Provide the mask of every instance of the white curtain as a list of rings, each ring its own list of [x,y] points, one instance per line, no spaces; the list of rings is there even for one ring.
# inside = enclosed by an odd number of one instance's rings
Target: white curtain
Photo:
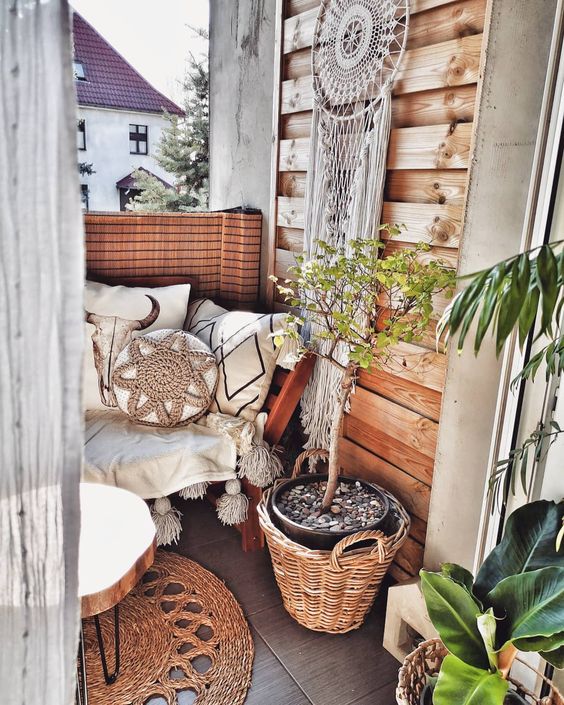
[[[69,15],[66,0],[0,0],[0,521],[0,691],[2,701],[12,705],[63,705],[73,701],[79,613],[77,594],[77,560],[79,525],[78,489],[82,451],[82,427],[80,403],[82,341],[83,243],[76,152],[76,118]]]

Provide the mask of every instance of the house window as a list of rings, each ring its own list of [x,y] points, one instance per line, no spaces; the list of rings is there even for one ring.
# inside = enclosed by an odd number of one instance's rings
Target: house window
[[[145,155],[148,154],[148,127],[144,125],[129,124],[129,136],[130,154],[141,154]]]
[[[77,125],[77,146],[79,150],[86,150],[86,127],[84,119],[79,119]]]
[[[86,77],[84,64],[79,61],[73,61],[73,71],[75,80],[86,81]]]
[[[88,184],[80,184],[81,199],[82,205],[83,210],[88,211],[89,209],[89,188]]]

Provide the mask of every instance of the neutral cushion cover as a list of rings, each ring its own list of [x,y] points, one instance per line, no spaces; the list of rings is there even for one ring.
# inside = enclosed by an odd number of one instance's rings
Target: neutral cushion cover
[[[187,424],[197,420],[207,411],[212,402],[218,380],[218,370],[215,357],[206,344],[195,336],[181,330],[166,329],[138,337],[131,341],[118,356],[112,378],[113,389],[120,409],[137,422],[150,425],[168,427]]]
[[[194,302],[189,306],[185,329],[197,336],[209,346],[216,357],[219,368],[219,379],[214,402],[209,410],[240,417],[253,421],[265,402],[277,362],[279,350],[274,343],[274,336],[284,330],[286,323],[286,314],[261,314],[239,311],[230,312],[207,299],[202,299]]]
[[[235,478],[237,457],[235,440],[220,432],[194,423],[186,427],[168,428],[157,428],[133,422],[119,410],[97,411],[86,412],[83,480],[122,487],[145,499],[167,496],[188,486],[202,482],[217,482]]]
[[[85,302],[86,316],[91,322],[85,322],[86,339],[84,363],[84,408],[88,410],[114,408],[118,405],[108,384],[118,355],[132,338],[157,330],[166,329],[182,329],[189,301],[190,289],[189,284],[156,288],[113,286],[87,281],[85,289]],[[155,311],[152,301],[146,297],[150,296],[158,302],[159,310],[155,321],[143,330],[133,330],[135,321],[144,320],[151,311]],[[95,362],[97,354],[101,374],[98,374]]]

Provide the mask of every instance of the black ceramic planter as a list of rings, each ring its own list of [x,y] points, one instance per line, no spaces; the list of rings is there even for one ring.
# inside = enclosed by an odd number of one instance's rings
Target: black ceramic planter
[[[345,537],[358,532],[358,528],[342,530],[331,532],[303,526],[284,515],[278,507],[278,498],[286,491],[296,485],[304,485],[312,482],[327,481],[327,474],[310,474],[299,476],[293,479],[283,481],[276,486],[271,497],[271,511],[273,521],[283,533],[296,542],[308,548],[319,550],[331,550],[339,541]],[[378,520],[367,525],[360,530],[364,531],[379,529],[385,524],[389,510],[389,500],[375,485],[358,479],[363,486],[370,488],[371,492],[383,503],[384,513]],[[350,478],[339,476],[339,482],[350,484],[356,481]]]

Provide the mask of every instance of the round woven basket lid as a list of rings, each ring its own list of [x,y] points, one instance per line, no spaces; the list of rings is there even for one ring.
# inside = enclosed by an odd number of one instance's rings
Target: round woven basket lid
[[[354,117],[380,101],[383,92],[393,81],[403,54],[407,37],[409,0],[323,0],[320,7],[315,28],[312,47],[313,85],[315,98],[323,109],[335,116],[343,118]]]
[[[119,408],[137,422],[148,425],[169,427],[188,424],[197,420],[204,414],[212,403],[218,379],[218,370],[215,356],[204,342],[184,331],[164,329],[134,339],[118,356],[112,379],[113,386]]]

